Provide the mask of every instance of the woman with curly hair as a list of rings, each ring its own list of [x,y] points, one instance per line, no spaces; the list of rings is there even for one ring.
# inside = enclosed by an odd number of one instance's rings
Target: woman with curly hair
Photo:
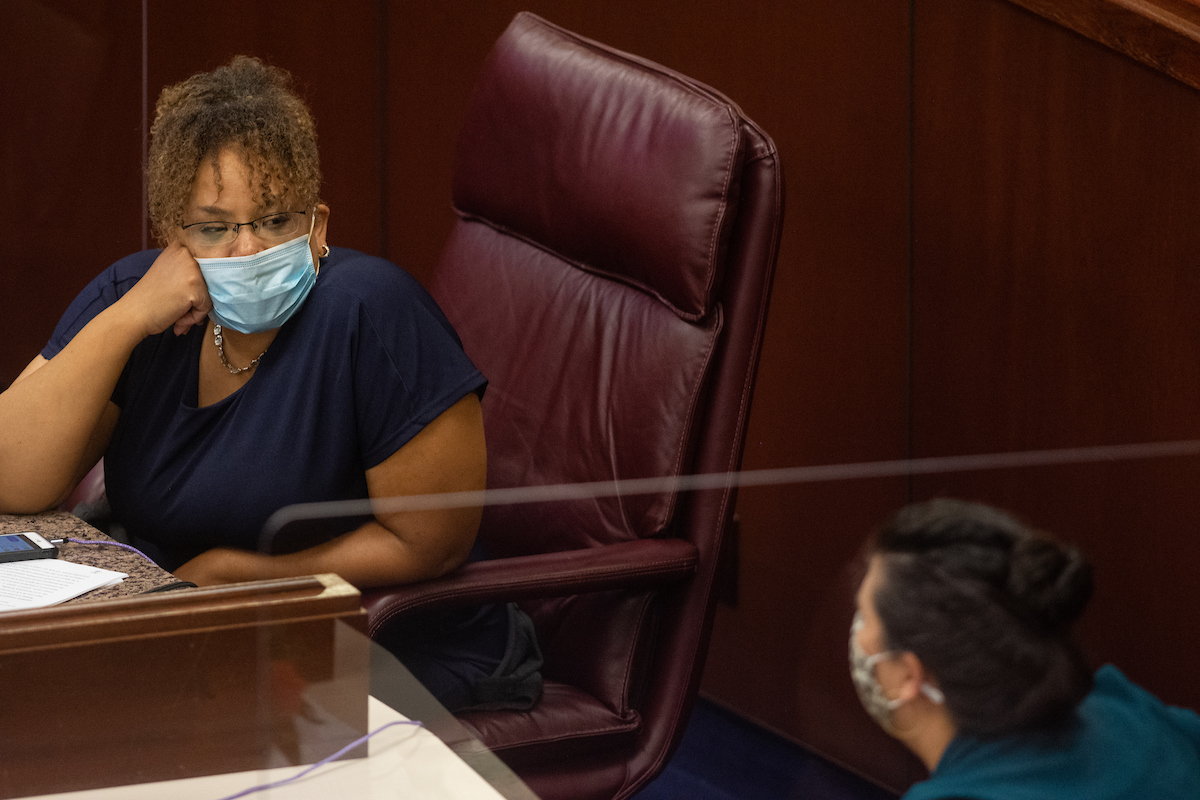
[[[148,168],[150,215],[163,248],[130,255],[103,271],[69,306],[50,341],[0,399],[0,513],[32,513],[56,506],[102,455],[112,513],[136,545],[181,579],[201,585],[333,572],[362,589],[438,577],[463,563],[472,549],[481,513],[470,508],[381,516],[276,542],[272,553],[258,552],[258,535],[271,513],[293,503],[482,489],[487,475],[480,398],[486,384],[435,303],[411,277],[389,262],[328,244],[330,208],[319,199],[321,178],[314,122],[285,71],[239,56],[229,64],[164,89],[157,105]],[[491,677],[508,640],[508,612],[489,609],[435,622],[437,637],[459,637],[457,663],[429,667],[445,680],[442,695],[451,705],[470,705],[469,685],[475,676]],[[491,641],[499,656],[474,647]]]
[[[1166,706],[1109,664],[1092,674],[1070,633],[1091,596],[1092,570],[1078,550],[1028,528],[1004,512],[978,504],[942,499],[903,508],[874,538],[867,574],[859,589],[850,640],[851,674],[862,703],[874,719],[923,761],[932,775],[906,792],[904,800],[967,798],[974,800],[1114,800],[1196,798],[1200,789],[1200,718],[1192,711]]]

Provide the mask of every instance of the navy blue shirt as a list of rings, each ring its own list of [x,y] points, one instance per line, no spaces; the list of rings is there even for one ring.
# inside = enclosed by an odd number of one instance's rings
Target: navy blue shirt
[[[215,346],[202,325],[177,338],[170,330],[142,341],[132,352],[112,397],[122,412],[105,456],[106,488],[114,516],[139,543],[150,543],[162,565],[170,570],[215,545],[256,550],[262,525],[276,509],[295,503],[368,497],[364,471],[387,459],[441,413],[470,392],[482,392],[486,380],[463,353],[458,337],[430,296],[412,277],[390,262],[343,248],[332,248],[304,305],[280,330],[246,385],[212,406],[197,408],[199,349]],[[52,359],[89,320],[124,294],[148,269],[160,251],[151,249],[120,260],[93,280],[70,305],[41,355]],[[345,521],[321,534],[325,539],[356,526],[359,521]],[[276,551],[296,549],[316,542],[279,542]]]

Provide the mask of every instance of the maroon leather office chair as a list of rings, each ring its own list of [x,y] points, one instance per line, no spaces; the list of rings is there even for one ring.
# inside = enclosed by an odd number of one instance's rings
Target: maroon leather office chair
[[[432,284],[434,294],[490,383],[483,401],[491,488],[721,472],[738,469],[767,308],[782,218],[782,180],[774,143],[726,97],[682,75],[568,32],[529,13],[521,13],[494,46],[468,106],[458,151],[452,194],[459,218]],[[544,799],[629,797],[663,768],[683,732],[700,681],[713,617],[718,556],[733,515],[735,490],[720,489],[486,508],[479,537],[495,560],[468,565],[443,579],[369,594],[370,627],[377,634],[400,614],[455,604],[515,600],[534,618],[546,661],[544,698],[529,712],[471,712],[460,717]]]

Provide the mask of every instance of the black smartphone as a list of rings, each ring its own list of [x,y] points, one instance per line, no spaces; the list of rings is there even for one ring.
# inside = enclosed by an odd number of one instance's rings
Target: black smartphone
[[[11,534],[0,534],[0,563],[5,562],[44,558],[57,558],[59,549],[36,532],[28,531]]]

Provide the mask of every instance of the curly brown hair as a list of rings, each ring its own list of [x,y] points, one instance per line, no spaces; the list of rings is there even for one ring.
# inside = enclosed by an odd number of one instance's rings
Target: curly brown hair
[[[229,64],[165,88],[158,99],[148,161],[149,213],[157,236],[164,245],[183,220],[183,210],[194,179],[203,159],[210,159],[220,186],[219,152],[228,146],[240,149],[261,190],[262,201],[266,208],[292,202],[307,210],[318,203],[321,179],[314,121],[305,104],[293,90],[291,74],[253,57],[235,56]]]

